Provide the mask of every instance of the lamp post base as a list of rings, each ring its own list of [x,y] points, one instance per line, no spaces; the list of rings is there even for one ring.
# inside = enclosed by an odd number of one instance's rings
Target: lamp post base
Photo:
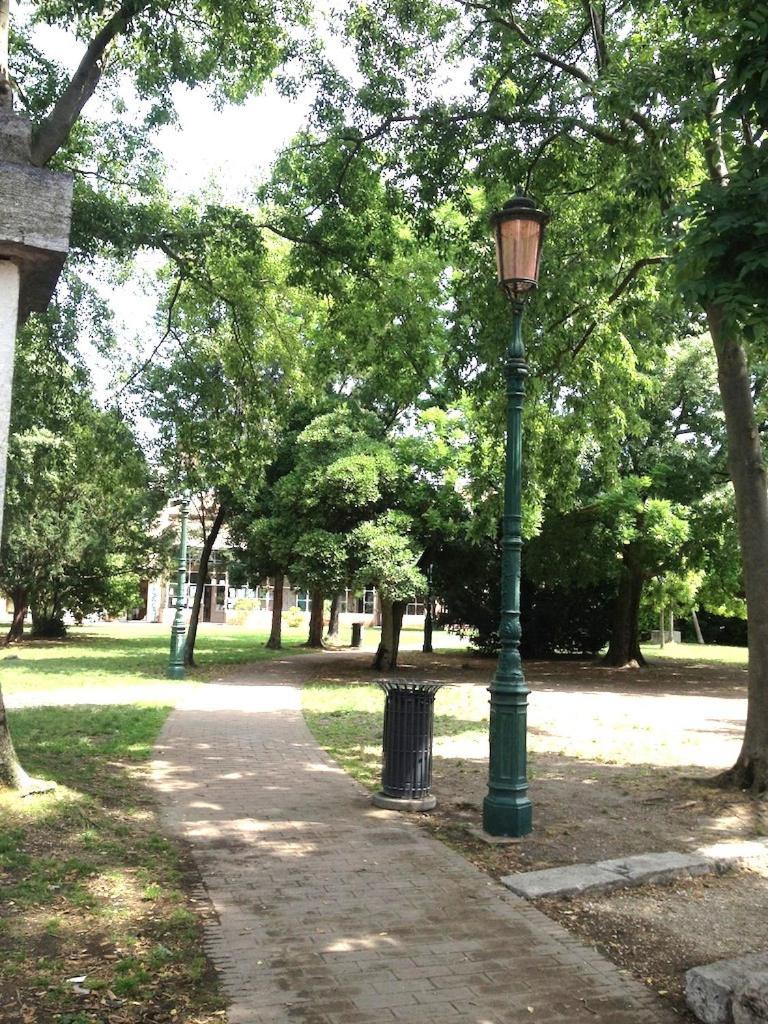
[[[516,798],[507,798],[500,796],[488,795],[483,801],[483,829],[489,836],[518,838],[528,835],[532,830],[532,802],[526,797]]]
[[[176,624],[172,627],[170,658],[167,673],[167,678],[178,679],[183,679],[186,673],[184,660],[185,627],[182,622],[180,626]]]

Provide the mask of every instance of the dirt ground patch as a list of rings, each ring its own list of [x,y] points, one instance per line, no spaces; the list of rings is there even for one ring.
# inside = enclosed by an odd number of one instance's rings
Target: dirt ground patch
[[[629,970],[669,1001],[684,1021],[697,1020],[686,1008],[684,996],[684,973],[689,967],[766,949],[768,941],[768,872],[764,864],[761,871],[744,871],[717,878],[692,880],[669,886],[648,886],[635,890],[625,890],[599,897],[583,897],[566,900],[537,900],[540,909],[589,941],[615,962]]]
[[[530,687],[529,742],[534,833],[518,844],[490,847],[467,834],[467,826],[479,826],[487,776],[486,688],[494,663],[460,654],[430,655],[406,651],[401,660],[401,675],[434,679],[462,687],[443,703],[450,711],[448,727],[441,731],[441,703],[438,695],[433,789],[439,800],[434,813],[410,816],[492,875],[665,850],[689,851],[713,843],[768,836],[768,804],[746,794],[724,791],[711,784],[716,772],[732,764],[739,750],[746,709],[746,671],[742,666],[692,661],[659,661],[645,670],[613,670],[585,661],[528,662],[525,667]],[[750,869],[715,878],[578,899],[538,901],[542,908],[668,998],[683,1019],[689,1019],[682,995],[683,973],[691,966],[768,947],[768,860]],[[333,672],[318,670],[323,681],[371,681],[364,656],[334,662]]]

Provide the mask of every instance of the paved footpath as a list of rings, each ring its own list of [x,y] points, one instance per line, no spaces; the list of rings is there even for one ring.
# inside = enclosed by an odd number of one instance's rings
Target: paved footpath
[[[207,929],[206,946],[221,975],[230,1003],[229,1024],[421,1024],[432,1021],[460,1024],[556,1024],[669,1024],[676,1019],[653,995],[520,898],[508,892],[453,851],[395,813],[373,809],[367,795],[320,750],[302,720],[298,684],[312,656],[295,656],[238,671],[226,681],[200,687],[170,716],[158,743],[155,770],[166,824],[188,840],[218,920]]]

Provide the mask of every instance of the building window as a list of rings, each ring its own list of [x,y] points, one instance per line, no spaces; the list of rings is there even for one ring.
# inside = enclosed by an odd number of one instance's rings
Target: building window
[[[226,585],[227,575],[227,566],[226,561],[221,552],[214,551],[210,553],[205,581],[205,585]],[[190,549],[187,558],[187,580],[192,585],[196,585],[199,578],[199,572],[201,552],[199,549]]]
[[[339,611],[342,613],[348,613],[369,615],[373,615],[374,611],[374,598],[375,592],[373,588],[367,588],[360,592],[356,592],[348,589],[344,591],[340,600]]]
[[[258,602],[258,609],[261,611],[270,611],[273,609],[274,593],[274,586],[259,586],[256,590],[256,599]]]
[[[415,597],[413,601],[409,602],[406,607],[405,614],[415,616],[422,616],[425,614],[426,608],[423,598]]]
[[[296,602],[299,609],[303,612],[311,612],[311,607],[312,603],[310,595],[308,591],[298,591],[297,593]]]
[[[174,582],[169,584],[168,589],[168,607],[176,609],[177,584]],[[182,593],[184,604],[182,606],[186,608],[190,606],[190,594],[191,590],[188,584],[184,586]]]

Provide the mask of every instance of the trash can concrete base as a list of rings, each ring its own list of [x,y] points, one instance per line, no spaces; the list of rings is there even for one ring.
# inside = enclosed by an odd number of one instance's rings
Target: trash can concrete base
[[[421,798],[414,799],[390,797],[383,793],[375,793],[372,798],[372,802],[377,806],[381,808],[402,811],[424,811],[433,809],[437,802],[436,797],[430,794]]]

